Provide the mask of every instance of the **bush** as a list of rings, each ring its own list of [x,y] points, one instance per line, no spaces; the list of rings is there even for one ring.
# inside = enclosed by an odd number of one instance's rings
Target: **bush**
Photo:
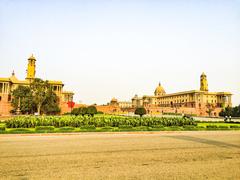
[[[162,125],[154,125],[150,127],[155,128],[160,129],[165,127]]]
[[[38,126],[34,129],[37,131],[53,131],[54,130],[54,126]]]
[[[218,126],[218,128],[223,129],[229,129],[229,126],[220,126],[222,125]]]
[[[88,115],[93,117],[96,113],[97,115],[97,110],[95,106],[89,106],[87,109],[87,113]]]
[[[73,127],[60,127],[59,130],[62,131],[72,131],[76,129]]]
[[[219,128],[215,125],[207,125],[206,127],[209,129],[216,129]]]
[[[4,126],[0,126],[0,131],[5,131],[6,129],[6,127]]]
[[[29,129],[21,128],[17,128],[9,130],[10,133],[29,133],[33,132]]]
[[[106,127],[102,127],[102,129],[106,130],[111,129],[113,128],[109,126],[104,126]]]
[[[27,116],[23,116],[19,117],[15,117],[7,121],[6,122],[6,128],[34,128],[38,126],[53,126],[57,128],[70,126],[75,128],[79,127],[92,125],[95,127],[102,127],[111,126],[109,127],[129,126],[136,127],[141,126],[145,126],[157,128],[161,128],[167,126],[177,126],[192,125],[196,125],[196,122],[186,118],[178,117],[141,117],[143,118],[137,117],[112,116],[97,116],[95,117],[79,116]]]
[[[147,113],[145,108],[143,107],[139,107],[141,108],[137,108],[134,113],[137,115],[139,115],[141,117]]]
[[[119,125],[119,128],[122,129],[131,129],[132,127],[132,125]]]
[[[193,125],[184,125],[183,128],[188,130],[191,129],[195,129],[197,127]]]
[[[97,128],[93,125],[84,125],[86,126],[81,126],[80,129],[95,129]]]
[[[232,128],[236,129],[240,128],[240,126],[235,125],[231,125],[230,128]]]

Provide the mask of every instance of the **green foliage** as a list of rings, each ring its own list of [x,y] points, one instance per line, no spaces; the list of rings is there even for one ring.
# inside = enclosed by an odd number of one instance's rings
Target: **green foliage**
[[[170,126],[196,125],[196,123],[192,120],[187,118],[175,117],[142,117],[144,118],[136,117],[113,116],[97,116],[93,117],[83,116],[23,116],[19,116],[6,121],[6,128],[34,128],[37,126],[53,126],[57,128],[62,127],[68,126],[73,127],[80,127],[92,125],[96,127],[104,127],[108,126],[113,127],[121,127],[122,125],[133,126],[131,127],[146,126],[150,127],[163,126],[163,127]]]
[[[40,115],[42,106],[47,97],[48,89],[50,88],[50,84],[49,86],[48,81],[44,81],[41,79],[37,78],[30,84],[30,88],[32,92],[33,98],[33,100],[37,106],[37,110],[39,115]]]
[[[35,103],[33,102],[33,98],[32,93],[30,87],[26,86],[18,86],[18,88],[14,90],[13,89],[12,96],[12,100],[11,102],[13,109],[11,112],[13,113],[17,111],[19,104],[20,106],[20,110],[22,114],[27,114],[25,113],[31,114],[35,112],[37,108],[36,107]]]
[[[229,129],[229,126],[220,126],[222,125],[218,126],[218,128],[223,129]]]
[[[97,114],[105,114],[101,111],[98,111]]]
[[[219,127],[216,125],[207,125],[206,127],[209,129],[217,129]]]
[[[87,109],[87,113],[88,115],[93,117],[96,113],[97,115],[97,110],[95,106],[89,106]]]
[[[235,125],[231,125],[230,128],[239,129],[240,129],[240,126]]]
[[[74,108],[71,113],[72,114],[76,116],[80,115],[85,116],[83,115],[88,115],[93,117],[96,113],[97,115],[97,110],[95,106],[88,106],[90,107],[86,107]]]
[[[138,107],[140,108],[136,108],[135,113],[136,115],[140,115],[140,117],[141,117],[146,114],[146,109],[143,107]]]
[[[187,130],[195,129],[197,127],[193,125],[184,125],[183,128]]]
[[[153,127],[151,128],[160,129],[165,127],[162,125],[154,125],[150,127]]]
[[[236,117],[240,117],[240,104],[239,106],[231,107],[229,107],[229,106],[222,110],[219,114],[219,115],[223,117],[227,116]]]
[[[37,131],[53,131],[54,130],[54,126],[36,126],[35,129]]]
[[[22,114],[32,114],[37,111],[38,111],[39,115],[42,111],[45,114],[58,114],[60,111],[59,105],[58,107],[59,101],[57,95],[54,93],[52,89],[48,83],[48,81],[44,81],[36,78],[30,85],[29,87],[27,86],[20,86],[12,92],[12,102],[13,109],[10,113],[15,113],[17,110],[19,105],[20,106],[20,110]]]
[[[95,129],[97,128],[93,125],[85,125],[80,128],[82,129]]]
[[[42,105],[42,109],[41,110],[44,114],[48,114],[55,115],[59,113],[60,113],[60,109],[58,105],[59,104],[59,100],[57,96],[53,91],[52,88],[49,88],[46,93],[45,95],[46,97]]]
[[[4,126],[0,126],[0,131],[5,131],[6,129],[6,127]]]
[[[119,128],[122,129],[131,129],[132,127],[132,125],[119,125]]]
[[[9,132],[12,133],[17,133],[15,134],[22,133],[31,133],[33,132],[29,129],[25,128],[17,128],[15,129],[10,129]]]

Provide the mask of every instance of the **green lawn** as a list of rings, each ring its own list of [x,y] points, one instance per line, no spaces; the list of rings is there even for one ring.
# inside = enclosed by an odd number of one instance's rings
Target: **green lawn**
[[[200,122],[196,124],[198,125],[196,126],[205,127],[206,127],[210,125],[215,125],[219,127],[220,126],[224,126],[228,127],[233,126],[239,126],[240,128],[240,123],[230,123],[218,122],[214,123],[208,122]]]

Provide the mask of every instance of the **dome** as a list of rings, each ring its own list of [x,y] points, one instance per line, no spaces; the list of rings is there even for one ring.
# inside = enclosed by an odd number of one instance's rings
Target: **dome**
[[[117,99],[113,97],[111,100],[111,102],[117,102],[118,100]]]
[[[165,95],[166,93],[164,89],[161,85],[160,82],[157,88],[156,88],[154,93],[156,97],[157,96]]]

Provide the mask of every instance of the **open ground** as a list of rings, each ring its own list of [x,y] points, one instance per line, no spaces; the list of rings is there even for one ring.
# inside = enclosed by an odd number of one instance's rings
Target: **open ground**
[[[9,134],[0,136],[0,175],[1,179],[240,179],[240,131],[182,131],[180,132],[133,132],[111,133],[45,134],[33,134],[17,135]]]

